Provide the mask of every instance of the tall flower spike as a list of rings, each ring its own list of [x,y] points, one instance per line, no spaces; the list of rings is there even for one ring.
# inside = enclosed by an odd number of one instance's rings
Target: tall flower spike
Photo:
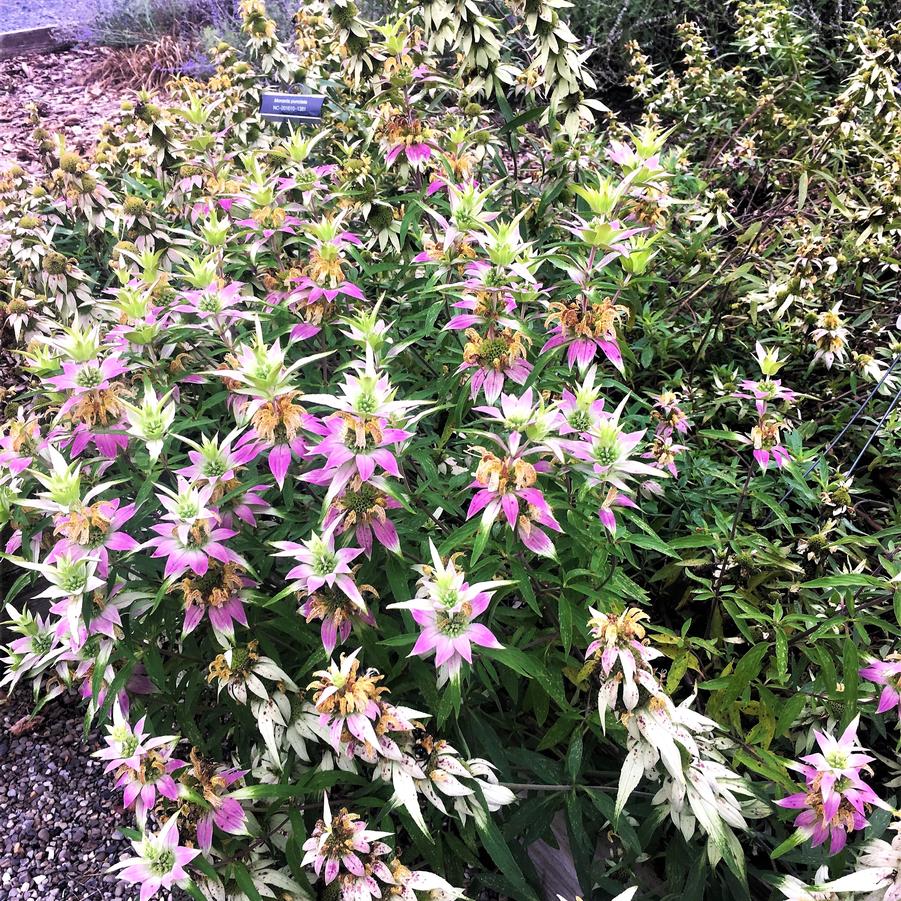
[[[752,428],[748,437],[742,436],[741,441],[751,446],[754,458],[763,470],[767,469],[772,461],[779,468],[785,466],[790,460],[790,454],[783,445],[780,432],[784,425],[779,419],[769,415],[761,415],[757,424]]]
[[[256,318],[254,341],[240,345],[230,357],[231,368],[213,370],[204,374],[222,377],[238,383],[239,387],[234,388],[235,392],[251,398],[246,414],[248,418],[267,401],[272,401],[285,394],[294,391],[293,375],[296,370],[328,355],[328,352],[303,357],[286,366],[286,352],[282,349],[280,339],[268,346],[263,339],[261,322]]]
[[[512,432],[503,440],[494,438],[502,452],[502,457],[485,447],[474,448],[482,453],[474,478],[469,487],[476,489],[467,510],[467,520],[481,512],[479,540],[484,541],[492,524],[501,516],[529,550],[544,556],[554,557],[554,546],[544,529],[562,533],[562,528],[556,519],[542,492],[536,485],[540,466],[547,469],[547,464],[530,462],[527,457],[541,454],[545,446],[523,444],[519,432]],[[479,544],[473,556],[473,562],[478,558]]]
[[[819,314],[816,321],[816,327],[811,333],[811,337],[817,348],[813,360],[822,359],[827,369],[830,369],[836,360],[843,361],[847,355],[849,331],[845,326],[840,312],[841,300],[830,309]]]
[[[120,506],[120,500],[102,501],[75,511],[56,517],[54,525],[54,535],[60,536],[47,561],[51,562],[60,554],[69,553],[75,556],[86,555],[96,556],[98,561],[97,573],[102,578],[106,578],[109,572],[109,551],[133,551],[139,547],[139,542],[120,529],[134,516],[136,509],[135,504]]]
[[[895,707],[901,715],[901,656],[892,654],[882,661],[874,659],[866,666],[859,670],[859,675],[871,682],[883,686],[876,711],[877,714],[881,714]]]
[[[354,529],[355,540],[359,543],[367,557],[371,558],[374,540],[391,552],[400,554],[400,543],[395,525],[388,517],[388,511],[400,509],[402,505],[390,494],[387,481],[377,476],[364,482],[357,474],[331,502],[324,521],[326,529],[335,522],[337,535]]]
[[[400,479],[401,475],[395,450],[402,442],[411,437],[412,433],[403,429],[391,427],[384,418],[369,416],[362,417],[348,412],[338,412],[326,418],[320,431],[324,436],[320,443],[310,448],[310,455],[319,455],[327,457],[323,468],[308,471],[302,478],[306,481],[329,486],[326,498],[326,503],[330,503],[355,477],[365,483],[370,481],[378,469],[388,476]]]
[[[176,404],[171,402],[172,390],[159,398],[150,382],[145,382],[141,406],[136,406],[122,400],[129,426],[128,433],[145,442],[151,461],[156,461],[162,451],[163,445],[176,416]]]
[[[104,587],[104,581],[96,576],[97,557],[75,556],[67,551],[56,555],[53,563],[37,563],[18,558],[12,558],[18,566],[39,572],[50,585],[36,596],[67,602],[65,609],[66,622],[71,636],[78,636],[82,622],[82,605],[84,596]]]
[[[247,815],[238,799],[231,796],[230,788],[245,775],[245,771],[232,768],[219,768],[199,755],[196,749],[192,748],[190,755],[191,768],[181,775],[181,783],[189,790],[188,798],[197,813],[196,826],[197,843],[204,852],[210,852],[215,828],[232,835],[247,835]]]
[[[81,463],[68,463],[55,447],[48,445],[43,453],[50,465],[50,471],[46,474],[36,467],[27,471],[46,489],[38,493],[39,500],[23,500],[20,505],[54,513],[66,513],[81,508],[88,499],[90,494],[83,499],[81,489]]]
[[[62,364],[63,374],[47,379],[47,383],[53,386],[56,390],[68,392],[68,397],[60,408],[59,415],[63,416],[80,403],[84,395],[107,393],[111,388],[111,380],[127,372],[129,368],[118,355],[114,354],[101,360],[95,359],[82,362],[73,362],[67,361]]]
[[[160,522],[150,528],[158,536],[147,541],[146,546],[154,548],[153,558],[166,558],[165,576],[176,578],[189,569],[197,576],[205,576],[212,559],[223,564],[232,564],[247,568],[246,561],[223,543],[239,534],[235,530],[223,527],[219,524],[217,511],[209,505],[215,487],[209,484],[199,487],[179,476],[177,492],[161,484],[157,498],[166,510]]]
[[[470,373],[470,396],[474,401],[481,390],[485,398],[489,405],[495,403],[500,395],[508,378],[517,384],[523,385],[532,370],[532,365],[526,358],[527,339],[520,330],[505,328],[498,331],[491,327],[484,336],[471,327],[465,330],[467,342],[463,350],[463,361],[457,370],[457,374]]]
[[[403,417],[412,409],[423,404],[423,401],[401,401],[396,399],[397,389],[391,386],[388,376],[378,369],[372,346],[367,344],[365,360],[353,362],[351,372],[345,375],[340,395],[304,395],[303,401],[319,404],[360,417],[371,417],[395,420]]]
[[[628,482],[637,477],[659,478],[669,476],[668,472],[633,459],[633,454],[645,433],[646,429],[626,433],[619,423],[628,399],[627,395],[612,413],[601,412],[589,431],[581,434],[579,441],[569,443],[569,449],[577,461],[577,467],[587,475],[588,483],[594,486],[607,487],[607,493],[599,511],[599,518],[610,533],[615,533],[616,523],[613,508],[617,506],[637,507],[630,495],[631,491]]]
[[[36,419],[25,418],[20,407],[16,418],[0,425],[0,467],[6,467],[13,476],[18,475],[30,466],[36,452],[41,448],[42,438],[40,425]]]
[[[380,714],[378,699],[387,689],[377,685],[384,677],[372,668],[360,673],[359,649],[348,655],[341,655],[339,664],[330,661],[328,669],[314,673],[315,678],[308,686],[321,726],[327,730],[327,738],[333,749],[339,750],[346,734],[375,746],[380,745],[373,726]]]
[[[643,642],[645,631],[642,621],[648,619],[648,615],[637,608],[629,608],[621,614],[605,613],[589,607],[592,616],[588,623],[594,639],[586,651],[586,668],[598,667],[601,684],[598,694],[598,708],[602,729],[606,733],[606,710],[616,710],[621,688],[623,705],[626,711],[631,711],[638,705],[642,688],[648,697],[659,693],[659,687],[651,669],[651,662],[662,654]]]
[[[172,757],[174,743],[167,744],[157,744],[152,748],[145,748],[137,754],[137,766],[133,767],[127,763],[119,768],[115,787],[123,789],[123,806],[128,809],[134,805],[137,821],[143,825],[146,821],[148,813],[154,809],[158,794],[172,801],[178,800],[180,790],[171,774],[184,767],[184,762]]]
[[[201,851],[180,846],[177,824],[177,816],[171,816],[157,835],[152,835],[145,833],[140,840],[131,841],[137,855],[111,866],[111,871],[120,870],[119,878],[131,884],[140,885],[139,901],[148,901],[161,889],[170,889],[174,886],[186,884],[189,876],[185,868]]]
[[[149,751],[164,745],[173,743],[177,736],[149,736],[144,730],[146,717],[141,717],[132,728],[120,704],[116,702],[113,706],[113,724],[106,727],[108,734],[105,738],[108,746],[93,753],[95,757],[107,761],[105,772],[111,772],[125,766],[137,770],[144,755]]]
[[[332,815],[327,796],[323,800],[323,817],[318,821],[310,838],[302,846],[305,853],[300,865],[305,867],[312,864],[316,876],[323,878],[326,885],[331,884],[343,872],[356,877],[363,877],[365,873],[363,859],[375,851],[378,857],[390,853],[390,848],[378,840],[392,833],[367,829],[364,821],[357,815],[343,808],[336,814]],[[382,862],[375,868],[377,872],[387,871],[387,879],[382,875],[383,881],[393,882],[390,872]]]
[[[789,766],[805,776],[805,790],[777,801],[778,806],[801,811],[795,820],[798,835],[811,841],[814,848],[829,840],[829,854],[835,854],[843,849],[851,832],[867,827],[867,812],[872,806],[887,807],[861,778],[862,772],[874,758],[862,753],[857,738],[859,715],[852,720],[837,740],[831,733],[814,732],[820,751],[801,758],[801,762]]]
[[[587,297],[582,300],[556,301],[549,305],[545,324],[550,327],[550,336],[541,349],[542,354],[560,347],[567,348],[567,364],[570,369],[576,366],[583,372],[592,364],[599,350],[620,372],[625,371],[616,328],[620,320],[629,310],[607,298],[599,302],[591,302]]]
[[[325,586],[337,588],[362,610],[366,609],[364,600],[354,580],[350,563],[363,552],[361,548],[347,548],[335,549],[334,542],[335,525],[331,525],[320,534],[313,533],[310,538],[302,543],[283,541],[272,543],[279,551],[273,556],[282,557],[291,557],[299,563],[288,572],[287,578],[295,581],[300,589],[310,594]]]
[[[226,484],[235,479],[238,470],[253,459],[258,450],[253,442],[240,442],[242,428],[238,427],[221,440],[218,434],[212,437],[203,435],[199,444],[183,435],[179,437],[189,445],[188,456],[191,464],[176,471],[177,474],[194,482],[207,483],[214,488],[213,495],[218,498],[224,490]]]
[[[435,653],[435,664],[439,671],[438,687],[449,681],[459,681],[462,662],[472,663],[472,645],[496,649],[503,647],[486,626],[473,621],[488,608],[493,590],[513,583],[503,579],[469,585],[465,580],[465,573],[457,569],[454,556],[443,562],[437,549],[430,539],[432,566],[425,565],[414,567],[421,573],[416,597],[411,600],[392,604],[389,608],[409,609],[421,632],[410,654],[423,656]]]
[[[585,374],[581,384],[571,390],[567,388],[563,390],[559,407],[559,418],[557,426],[561,435],[584,435],[599,425],[604,408],[604,400],[600,398],[600,389],[595,386],[597,366],[592,364]]]
[[[230,642],[234,640],[234,622],[247,627],[246,614],[242,600],[242,591],[254,585],[253,581],[243,575],[243,571],[235,562],[221,563],[215,559],[210,561],[206,572],[203,576],[185,575],[178,584],[183,599],[184,611],[183,637],[194,632],[206,613],[218,639]]]

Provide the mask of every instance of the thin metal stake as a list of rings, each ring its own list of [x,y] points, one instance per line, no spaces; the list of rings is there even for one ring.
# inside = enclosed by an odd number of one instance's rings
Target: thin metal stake
[[[871,391],[839,433],[835,436],[821,453],[817,455],[802,475],[802,481],[810,474],[824,455],[829,453],[847,432],[867,406],[897,366],[901,361],[901,355],[896,355],[891,364]],[[795,490],[795,486],[791,485],[777,503],[781,506],[784,502]],[[871,437],[852,466],[849,475],[853,470],[863,453],[872,441]],[[897,393],[882,421],[886,418],[898,399]]]
[[[850,478],[864,454],[889,416],[892,410],[901,398],[901,387],[899,387],[879,422],[870,434],[866,442],[851,466],[847,473],[846,478]]]

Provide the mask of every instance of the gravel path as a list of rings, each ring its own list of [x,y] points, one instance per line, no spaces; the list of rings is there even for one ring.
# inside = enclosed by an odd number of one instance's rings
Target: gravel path
[[[133,818],[122,810],[118,792],[113,791],[111,777],[102,774],[103,764],[88,755],[103,744],[94,731],[82,742],[83,709],[79,703],[53,702],[43,710],[43,718],[33,731],[16,736],[8,732],[11,726],[30,712],[29,696],[21,691],[5,705],[0,700],[0,901],[134,901],[138,893],[106,872],[107,868],[131,852],[131,843],[117,832],[118,825],[131,825]],[[161,901],[172,901],[169,893],[161,892],[155,897]]]
[[[0,0],[0,31],[4,32],[49,25],[86,25],[93,21],[96,7],[96,0]]]

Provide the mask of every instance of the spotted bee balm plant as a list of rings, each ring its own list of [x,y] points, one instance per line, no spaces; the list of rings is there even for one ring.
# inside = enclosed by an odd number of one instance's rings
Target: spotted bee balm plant
[[[898,898],[898,712],[901,693],[899,520],[901,332],[897,303],[901,197],[901,45],[860,6],[837,41],[821,41],[785,0],[740,0],[729,54],[715,54],[698,26],[680,26],[683,62],[667,72],[630,44],[630,117],[606,109],[562,0],[497,5],[465,0],[402,4],[378,23],[365,20],[353,2],[303,4],[287,41],[259,0],[241,0],[242,49],[218,45],[210,79],[175,78],[164,99],[140,92],[101,133],[91,158],[72,152],[34,117],[43,170],[34,177],[13,166],[0,176],[0,336],[18,355],[21,387],[0,395],[0,517],[7,640],[0,686],[32,695],[36,708],[70,691],[107,735],[98,756],[118,792],[134,851],[115,871],[142,901],[175,887],[212,901],[512,898],[528,901],[559,894],[564,870],[586,898]],[[268,81],[309,87],[327,97],[322,125],[292,129],[259,118],[259,92]]]

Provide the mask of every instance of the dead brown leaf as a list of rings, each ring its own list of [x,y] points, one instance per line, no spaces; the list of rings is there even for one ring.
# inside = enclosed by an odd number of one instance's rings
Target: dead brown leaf
[[[43,715],[31,716],[27,715],[22,717],[13,724],[7,728],[7,732],[12,735],[18,737],[22,735],[30,733],[43,723],[44,719]]]

